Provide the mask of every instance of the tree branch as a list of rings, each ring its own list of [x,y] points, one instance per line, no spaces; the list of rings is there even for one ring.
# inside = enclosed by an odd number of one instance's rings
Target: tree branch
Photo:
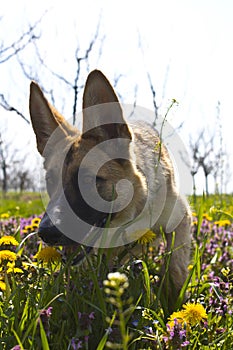
[[[0,94],[0,106],[1,106],[6,110],[11,112],[15,112],[17,114],[22,118],[29,124],[30,124],[29,120],[17,109],[14,107],[9,105],[5,98],[3,94]]]
[[[9,60],[23,50],[27,45],[35,40],[39,39],[40,35],[36,35],[34,32],[39,23],[40,23],[46,12],[45,12],[35,24],[31,26],[29,26],[29,29],[20,36],[19,39],[14,42],[8,46],[1,48],[0,53],[0,64],[5,62]]]

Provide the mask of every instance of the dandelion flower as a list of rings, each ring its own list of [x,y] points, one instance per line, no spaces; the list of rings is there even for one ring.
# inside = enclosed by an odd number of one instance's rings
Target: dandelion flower
[[[7,273],[23,273],[23,270],[21,268],[17,267],[16,267],[14,262],[12,263],[8,262],[7,264],[8,270],[7,268]]]
[[[8,219],[10,215],[8,214],[10,213],[2,213],[1,215],[1,219]]]
[[[36,258],[38,260],[46,263],[57,262],[61,260],[61,255],[55,248],[51,247],[46,247],[42,249],[33,257]]]
[[[133,233],[134,240],[138,240],[136,241],[140,244],[144,244],[151,243],[154,239],[156,236],[156,235],[153,231],[148,228],[140,230],[138,230]]]
[[[138,239],[138,243],[143,244],[151,243],[154,239],[155,239],[156,235],[152,230],[148,230]]]
[[[35,219],[34,217],[31,221],[31,226],[33,229],[37,229],[39,226],[41,219],[37,217]]]
[[[0,290],[5,291],[6,289],[6,283],[5,282],[0,280]]]
[[[168,320],[169,320],[168,324],[171,328],[175,326],[175,323],[177,323],[182,325],[187,321],[184,318],[185,314],[184,316],[184,310],[181,311],[173,312],[171,316],[170,316]],[[175,321],[176,319],[176,322]]]
[[[32,225],[27,225],[23,228],[22,233],[28,234],[34,231],[34,229]]]
[[[14,237],[10,236],[4,236],[0,238],[0,246],[3,245],[9,245],[18,246],[19,244],[19,243]]]
[[[212,217],[210,216],[206,213],[203,214],[203,219],[206,219],[208,221],[212,221]]]
[[[185,309],[182,311],[184,320],[189,324],[191,325],[195,325],[199,323],[203,320],[207,318],[207,315],[205,310],[203,306],[199,303],[188,303],[182,307]]]
[[[222,267],[221,272],[226,278],[230,273],[230,271],[231,271],[229,267],[225,267],[227,268],[223,268]]]
[[[42,220],[38,217],[35,218],[34,217],[31,221],[32,226],[33,225],[37,224],[37,226],[40,222]]]
[[[17,259],[17,255],[15,253],[8,250],[4,250],[0,251],[0,263],[5,260],[6,261],[10,261],[12,262],[16,260]]]
[[[231,223],[230,220],[226,219],[227,220],[223,220],[215,221],[214,224],[220,227],[230,226]]]

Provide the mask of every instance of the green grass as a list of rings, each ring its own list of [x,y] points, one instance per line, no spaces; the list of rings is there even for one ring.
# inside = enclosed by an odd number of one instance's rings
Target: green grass
[[[208,196],[209,197],[204,196],[204,202],[203,200],[203,196],[197,196],[195,200],[193,196],[189,196],[189,201],[192,209],[197,213],[201,205],[203,207],[203,211],[206,213],[208,212],[210,208],[214,206],[215,208],[220,209],[227,212],[233,213],[233,194],[229,194],[217,195],[212,194]]]
[[[0,215],[4,213],[8,213],[11,216],[29,217],[33,214],[40,214],[44,211],[44,207],[41,198],[40,193],[34,193],[30,192],[26,193],[19,194],[21,193],[8,192],[4,197],[1,193],[0,196],[0,204],[1,202],[0,211]]]
[[[233,321],[232,317],[233,307],[233,250],[232,246],[233,234],[232,216],[233,212],[232,196],[212,196],[206,200],[199,196],[195,209],[198,216],[194,218],[195,223],[192,228],[192,256],[189,268],[189,275],[176,304],[178,314],[182,316],[182,300],[185,293],[191,305],[202,305],[206,313],[206,317],[201,317],[199,321],[192,324],[173,321],[173,326],[168,324],[167,305],[159,300],[161,289],[159,285],[161,263],[163,259],[169,263],[171,255],[164,253],[162,245],[157,249],[151,249],[148,245],[144,246],[140,257],[131,257],[127,263],[123,265],[116,261],[114,267],[116,274],[107,275],[113,269],[109,267],[108,258],[101,249],[91,256],[86,256],[86,262],[78,266],[72,266],[72,258],[78,252],[68,253],[69,259],[64,263],[60,261],[47,263],[38,262],[34,254],[44,246],[35,235],[29,238],[18,252],[15,265],[23,272],[12,272],[2,259],[0,269],[0,286],[4,289],[0,294],[0,349],[7,350],[18,344],[24,350],[73,350],[80,349],[91,350],[116,349],[143,350],[164,349],[213,350],[217,349],[228,350],[233,348]],[[14,222],[3,219],[0,229],[2,237],[13,233],[20,242],[23,237],[18,230],[19,217]],[[15,198],[12,207],[7,207],[7,199],[4,199],[4,212],[15,214],[14,204],[23,203],[23,198]],[[44,209],[36,204],[35,211],[24,211],[24,215],[31,216],[36,213],[41,213]],[[32,198],[32,203],[40,198],[36,195]],[[217,210],[208,211],[213,205]],[[6,247],[14,252],[14,247]],[[214,224],[217,219],[218,225]]]
[[[3,213],[9,213],[10,216],[14,216],[29,217],[33,214],[40,214],[44,212],[44,205],[43,205],[40,193],[27,192],[22,194],[13,192],[8,192],[5,197],[0,193],[0,202],[1,204],[0,215]],[[209,197],[205,197],[205,200],[203,204],[202,203],[203,196],[197,196],[195,201],[191,195],[189,199],[190,204],[193,211],[197,212],[200,205],[203,205],[203,211],[207,213],[212,206],[227,212],[233,212],[233,195],[227,194],[223,194],[222,196],[216,195],[210,195]]]

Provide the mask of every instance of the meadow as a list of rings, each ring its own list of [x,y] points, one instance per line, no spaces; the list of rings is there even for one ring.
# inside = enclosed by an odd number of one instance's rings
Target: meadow
[[[166,283],[166,277],[159,274],[161,265],[169,266],[171,252],[165,253],[165,242],[163,238],[157,250],[149,243],[153,237],[148,231],[138,243],[141,247],[141,257],[132,257],[124,266],[117,259],[111,272],[108,267],[108,256],[102,249],[90,256],[86,256],[85,263],[77,265],[72,264],[79,251],[85,252],[82,247],[66,252],[63,247],[58,248],[46,247],[35,233],[40,221],[43,210],[39,195],[25,194],[23,196],[13,195],[1,199],[0,226],[0,350],[7,350],[49,350],[69,350],[84,349],[88,350],[115,349],[152,349],[233,349],[233,224],[232,220],[233,208],[233,198],[229,195],[222,196],[198,197],[195,202],[190,198],[193,211],[192,238],[192,258],[188,267],[189,275],[177,301],[175,313],[168,313],[169,306],[161,291],[161,282]],[[186,302],[182,303],[185,294]]]

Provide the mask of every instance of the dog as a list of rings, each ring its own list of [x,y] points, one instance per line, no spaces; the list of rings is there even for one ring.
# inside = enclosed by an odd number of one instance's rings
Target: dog
[[[175,180],[173,165],[166,148],[155,129],[144,121],[130,123],[126,122],[122,107],[112,86],[102,72],[95,70],[89,74],[85,85],[83,99],[83,117],[82,132],[69,124],[46,99],[38,85],[32,81],[30,88],[30,114],[39,153],[44,157],[44,166],[46,173],[46,185],[50,199],[45,213],[40,223],[38,234],[47,244],[65,246],[79,243],[85,246],[88,253],[92,247],[113,247],[113,254],[119,255],[125,245],[137,253],[139,237],[149,229],[158,235],[163,231],[167,242],[167,252],[171,251],[169,269],[169,302],[176,300],[187,277],[190,254],[190,233],[191,217],[189,207],[186,201],[179,195]]]

